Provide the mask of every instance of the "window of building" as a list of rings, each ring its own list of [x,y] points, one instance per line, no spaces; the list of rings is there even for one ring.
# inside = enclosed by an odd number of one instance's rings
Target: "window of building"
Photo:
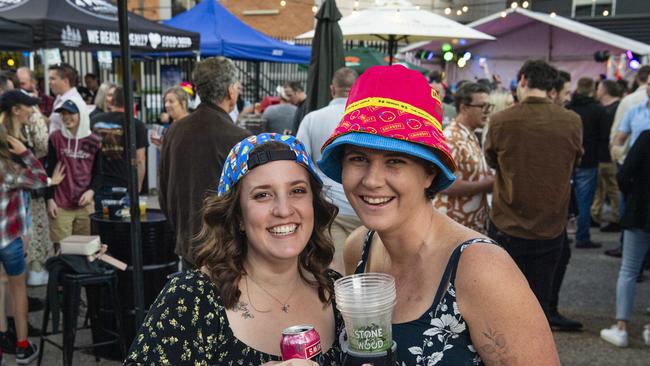
[[[573,0],[572,13],[572,17],[592,17],[611,16],[615,14],[616,0]]]

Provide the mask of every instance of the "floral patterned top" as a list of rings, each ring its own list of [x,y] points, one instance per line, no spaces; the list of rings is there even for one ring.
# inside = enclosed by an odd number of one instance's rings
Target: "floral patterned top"
[[[248,346],[236,338],[232,332],[218,290],[207,276],[199,270],[193,270],[174,275],[161,292],[152,306],[129,351],[125,365],[147,365],[156,366],[171,365],[175,366],[184,365],[200,366],[215,365],[256,366],[272,361],[281,361],[280,357],[262,352]],[[320,365],[329,366],[340,366],[341,350],[337,340],[331,348],[320,356]],[[332,303],[335,316],[336,335],[342,331],[344,324],[340,314]],[[341,277],[336,271],[330,271],[330,277],[333,281]]]
[[[458,178],[465,181],[476,182],[486,179],[491,174],[478,139],[474,132],[454,120],[444,131],[445,139],[458,168],[455,173]],[[433,201],[434,207],[459,223],[483,234],[487,232],[486,227],[488,207],[487,193],[480,193],[470,196],[450,196],[443,194],[437,194]]]
[[[471,342],[469,330],[456,302],[456,295],[454,283],[460,256],[463,250],[474,243],[486,243],[497,244],[493,240],[486,238],[475,238],[467,241],[459,245],[452,254],[446,268],[435,296],[432,306],[416,320],[406,323],[392,324],[393,340],[397,343],[397,365],[402,366],[437,366],[485,365]],[[370,230],[366,237],[361,259],[354,273],[364,273],[374,232]]]

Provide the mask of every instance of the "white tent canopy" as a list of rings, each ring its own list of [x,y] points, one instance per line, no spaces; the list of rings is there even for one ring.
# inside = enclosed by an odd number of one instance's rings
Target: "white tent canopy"
[[[497,36],[497,41],[487,43],[482,41],[468,40],[463,49],[471,52],[474,56],[473,61],[468,62],[467,67],[460,69],[453,67],[449,70],[451,80],[482,78],[486,76],[478,60],[483,58],[493,73],[501,76],[504,82],[514,78],[519,67],[528,59],[544,59],[560,69],[570,72],[574,81],[583,76],[594,77],[608,72],[608,63],[597,63],[594,59],[594,52],[607,51],[614,56],[618,56],[629,50],[647,59],[650,54],[650,45],[602,30],[561,16],[535,12],[519,8],[515,8],[491,15],[468,24],[471,28]],[[406,52],[421,48],[432,49],[439,47],[439,43],[416,43],[399,51]],[[623,76],[628,71],[627,65],[620,64]],[[619,60],[619,57],[613,57],[612,60]]]
[[[499,13],[491,15],[468,24],[468,26],[477,29],[490,29],[496,37],[501,33],[509,31],[516,27],[535,21],[542,22],[547,24],[582,36],[620,49],[630,50],[635,53],[645,56],[650,55],[650,45],[621,36],[589,25],[560,16],[530,11],[525,9],[516,8],[506,11],[506,17]],[[521,20],[503,29],[499,24],[501,19],[508,18],[515,14],[522,18],[528,18],[528,21]],[[500,32],[498,28],[501,28]]]
[[[404,0],[386,0],[377,2],[377,7],[356,11],[350,15],[342,18],[339,22],[344,38],[348,40],[373,40],[382,39],[387,40],[391,37],[401,40],[413,41],[432,40],[468,39],[493,40],[492,36],[466,26],[445,17],[423,10],[419,10],[409,2]],[[315,35],[313,30],[297,37],[297,39],[311,39]]]

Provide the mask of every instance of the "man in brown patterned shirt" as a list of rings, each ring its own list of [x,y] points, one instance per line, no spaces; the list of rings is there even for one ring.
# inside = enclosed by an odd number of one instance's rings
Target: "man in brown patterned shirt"
[[[455,174],[457,179],[450,187],[438,194],[434,200],[434,206],[439,210],[461,224],[482,233],[486,233],[487,207],[487,194],[492,192],[494,179],[487,164],[478,139],[474,132],[478,128],[484,126],[493,107],[488,101],[489,90],[486,86],[476,83],[466,83],[455,94],[456,119],[443,132],[458,168]]]

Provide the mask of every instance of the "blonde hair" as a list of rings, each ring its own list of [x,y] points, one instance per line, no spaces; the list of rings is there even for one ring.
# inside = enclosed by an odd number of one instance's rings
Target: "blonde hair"
[[[164,92],[163,97],[163,102],[164,104],[164,100],[169,93],[174,94],[179,102],[185,109],[186,111],[188,110],[189,102],[189,96],[188,94],[182,87],[178,86],[174,86],[169,88]]]
[[[106,101],[107,95],[110,89],[116,87],[116,84],[108,82],[103,82],[98,89],[95,99],[95,104],[96,108],[98,108],[103,111],[107,111],[108,110],[108,106],[106,105]]]
[[[497,90],[490,93],[488,99],[489,103],[493,104],[494,106],[492,114],[494,114],[508,108],[514,104],[514,99],[512,95],[509,91],[505,90]]]

